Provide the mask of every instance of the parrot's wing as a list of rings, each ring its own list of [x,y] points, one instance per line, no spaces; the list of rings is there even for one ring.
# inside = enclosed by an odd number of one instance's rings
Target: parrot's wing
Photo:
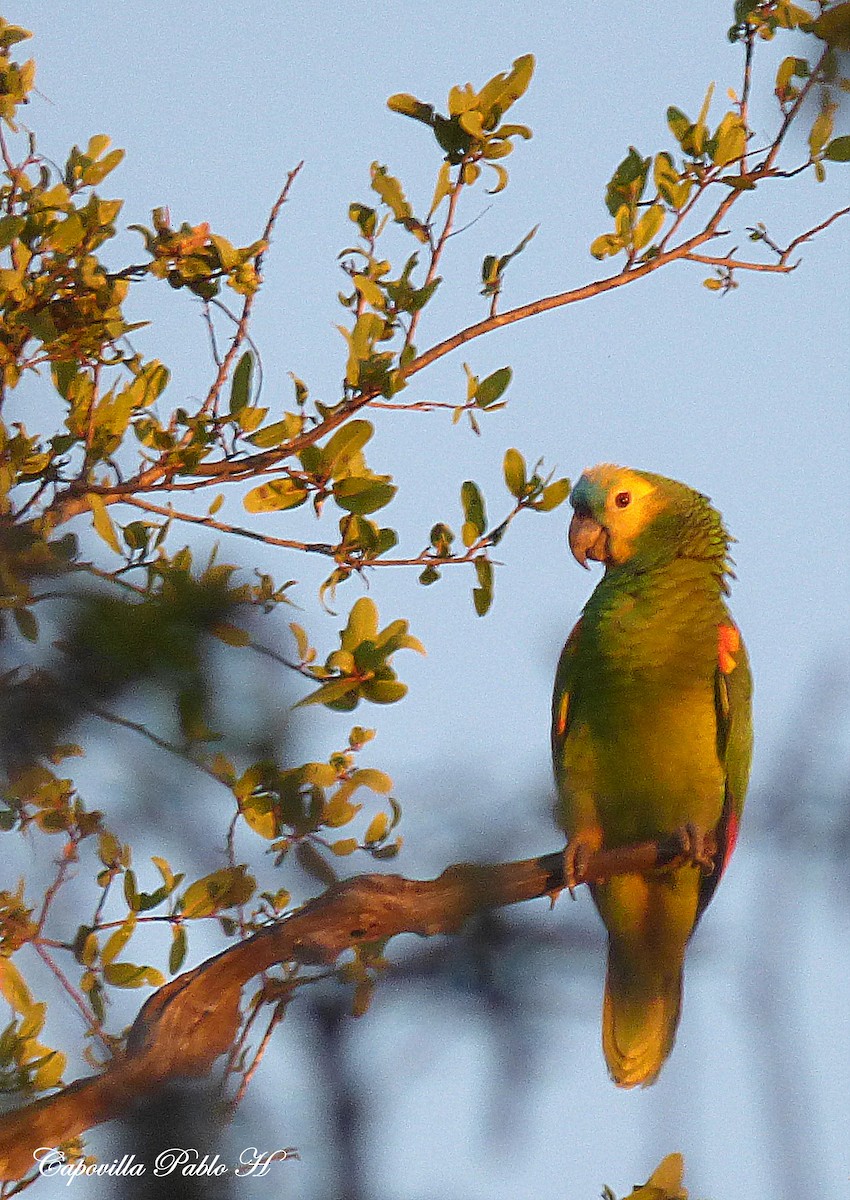
[[[717,754],[725,770],[725,798],[721,818],[715,830],[717,849],[714,872],[704,879],[700,892],[698,911],[700,915],[710,901],[735,847],[748,782],[752,750],[751,701],[752,684],[747,652],[736,626],[730,622],[719,627],[718,661],[715,673],[715,702],[717,718]]]
[[[562,759],[562,749],[569,729],[571,700],[574,695],[577,678],[577,655],[581,624],[581,618],[571,631],[561,654],[556,673],[552,705],[552,727],[551,731],[553,756],[557,775]]]

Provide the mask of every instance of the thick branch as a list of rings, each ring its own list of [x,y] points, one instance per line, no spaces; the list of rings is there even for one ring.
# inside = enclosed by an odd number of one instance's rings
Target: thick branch
[[[81,1079],[53,1095],[0,1118],[0,1180],[18,1179],[33,1168],[33,1149],[42,1146],[54,1146],[98,1124],[118,1117],[143,1093],[153,1091],[169,1079],[206,1074],[238,1037],[242,988],[258,974],[280,963],[333,964],[341,953],[360,943],[407,933],[425,936],[456,933],[475,911],[556,895],[564,886],[564,855],[557,852],[527,860],[495,865],[458,864],[448,868],[435,880],[417,881],[394,875],[364,875],[339,883],[285,919],[271,925],[160,988],[143,1007],[130,1032],[126,1052],[100,1075]],[[680,838],[591,854],[581,882],[598,882],[615,874],[647,872],[683,862]]]

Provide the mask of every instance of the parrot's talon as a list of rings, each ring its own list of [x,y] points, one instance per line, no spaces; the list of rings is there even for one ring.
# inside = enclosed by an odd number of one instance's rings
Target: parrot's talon
[[[564,855],[563,875],[565,885],[569,892],[572,899],[576,899],[575,889],[584,882],[591,856],[596,847],[585,841],[574,839],[565,846]]]
[[[693,823],[689,822],[676,831],[676,836],[680,845],[682,858],[688,863],[699,868],[702,873],[707,876],[714,872],[715,865],[709,849],[709,840],[706,834]]]

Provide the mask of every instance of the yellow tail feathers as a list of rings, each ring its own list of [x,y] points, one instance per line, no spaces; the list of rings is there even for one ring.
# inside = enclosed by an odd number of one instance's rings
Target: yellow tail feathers
[[[682,989],[682,962],[671,965],[669,961],[661,964],[625,956],[610,944],[603,1007],[602,1030],[603,1049],[611,1078],[620,1087],[648,1086],[654,1082],[673,1046],[680,1013]]]

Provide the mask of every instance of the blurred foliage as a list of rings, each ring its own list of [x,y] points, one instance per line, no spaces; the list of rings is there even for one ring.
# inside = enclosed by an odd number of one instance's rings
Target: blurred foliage
[[[325,761],[292,763],[261,713],[252,746],[235,746],[216,700],[237,685],[211,670],[216,648],[236,663],[260,655],[310,684],[299,704],[340,712],[401,701],[408,689],[397,673],[396,655],[425,649],[402,617],[383,621],[370,597],[354,598],[342,620],[338,645],[321,654],[304,624],[291,622],[286,653],[259,641],[258,624],[291,608],[297,582],[258,571],[250,578],[215,552],[202,561],[179,532],[192,526],[329,563],[317,601],[334,605],[344,584],[382,568],[413,569],[421,585],[434,585],[449,566],[470,569],[474,611],[483,617],[494,603],[495,548],[521,512],[549,513],[565,501],[570,484],[512,447],[504,453],[502,509],[474,480],[460,481],[456,513],[425,523],[418,548],[396,553],[400,537],[387,515],[400,487],[372,456],[375,412],[444,410],[473,430],[505,406],[512,375],[507,365],[481,378],[467,362],[458,395],[432,402],[402,396],[417,371],[498,325],[507,268],[531,246],[537,225],[509,251],[485,253],[480,271],[485,318],[422,353],[416,345],[420,321],[438,303],[443,265],[462,199],[473,190],[503,193],[510,180],[504,161],[532,135],[528,126],[504,121],[532,82],[534,58],[525,54],[481,86],[453,86],[444,112],[406,93],[390,97],[389,108],[428,129],[435,152],[431,198],[418,205],[384,163],[370,165],[370,199],[349,204],[352,244],[341,250],[341,376],[338,396],[322,401],[294,374],[290,399],[263,396],[261,361],[248,331],[270,237],[300,168],[291,171],[259,237],[239,248],[204,222],[174,221],[165,206],[128,228],[139,235],[138,259],[115,265],[122,201],[99,194],[124,156],[100,133],[56,164],[43,157],[18,115],[35,91],[35,64],[13,60],[29,32],[0,18],[0,742],[6,774],[0,799],[0,833],[27,837],[49,869],[33,895],[27,881],[0,891],[0,987],[13,1017],[0,1036],[0,1072],[6,1089],[30,1097],[60,1084],[66,1057],[40,1041],[46,1010],[23,978],[33,954],[47,964],[86,1022],[88,1061],[96,1066],[122,1042],[109,1017],[115,989],[154,987],[184,967],[197,921],[214,926],[224,941],[246,937],[288,910],[295,862],[315,887],[333,882],[341,857],[373,863],[398,852],[400,809],[387,773],[367,763],[375,730],[359,725],[342,734]],[[703,226],[702,242],[714,237],[737,196],[771,178],[814,174],[850,160],[850,136],[834,133],[840,52],[850,44],[850,4],[739,3],[729,37],[746,49],[744,85],[722,117],[711,119],[713,84],[695,120],[671,106],[667,121],[676,147],[644,156],[632,147],[606,186],[605,203],[614,228],[593,240],[593,257],[626,256],[619,275],[512,311],[512,321],[626,283],[656,263],[692,256],[693,241],[676,240],[703,200],[717,205]],[[220,850],[220,865],[194,879],[159,855],[141,857],[117,824],[115,798],[103,793],[91,808],[78,791],[71,765],[84,753],[93,727],[126,731],[196,770],[225,803],[205,811],[202,845]],[[210,336],[209,382],[191,404],[170,398],[168,366],[135,350],[125,306],[132,289],[158,282],[198,306]],[[784,58],[773,82],[778,124],[772,141],[753,150],[748,104],[754,46],[786,29],[807,36],[813,54]],[[384,964],[383,947],[364,945],[336,974],[354,988],[355,1011],[364,1011]],[[777,159],[788,129],[812,93],[819,95],[805,162],[787,169]],[[263,1003],[279,1006],[301,980],[284,969],[252,999],[246,1031]],[[788,257],[761,222],[748,233],[785,271]],[[743,264],[729,258],[705,284],[726,292]],[[46,404],[24,403],[16,390],[23,379],[43,388]],[[150,957],[141,929],[161,934],[159,966]],[[252,1059],[243,1045],[230,1070],[248,1076]],[[223,517],[224,504],[249,514],[248,527]],[[308,520],[330,530],[321,541],[303,536]],[[74,905],[62,903],[75,876]]]

